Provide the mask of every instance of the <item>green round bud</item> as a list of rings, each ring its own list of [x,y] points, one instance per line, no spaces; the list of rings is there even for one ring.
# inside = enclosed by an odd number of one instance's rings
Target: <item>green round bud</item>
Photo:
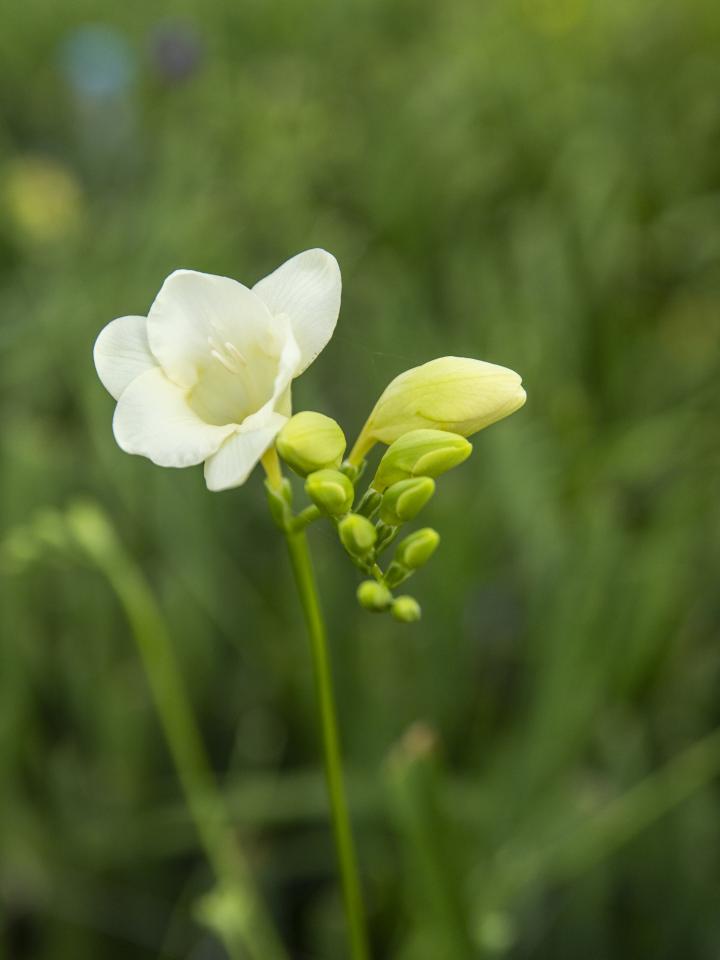
[[[383,497],[380,512],[380,519],[388,525],[397,526],[414,518],[421,510],[432,496],[435,490],[434,480],[429,477],[415,477],[399,481],[388,488]]]
[[[372,550],[377,538],[376,528],[367,518],[354,514],[347,514],[338,524],[338,531],[341,542],[350,555],[357,558],[362,558]]]
[[[440,536],[433,528],[424,528],[415,532],[403,540],[398,546],[396,553],[396,559],[398,563],[411,570],[421,567],[428,561],[439,545]]]
[[[323,469],[312,473],[306,478],[305,489],[310,498],[321,511],[332,516],[341,516],[347,513],[351,506],[354,498],[354,488],[347,476],[337,470]]]
[[[304,476],[324,468],[339,468],[346,446],[345,436],[339,424],[331,418],[316,412],[304,411],[295,415],[287,422],[278,435],[276,442],[278,452],[284,461],[299,475]]]
[[[418,602],[412,597],[408,595],[402,595],[394,599],[391,609],[392,616],[397,620],[401,622],[414,622],[420,620],[421,616],[421,608]]]
[[[390,591],[385,585],[373,580],[365,580],[358,587],[356,595],[359,603],[362,607],[373,612],[381,612],[388,609],[393,602],[392,595]]]
[[[401,480],[419,476],[436,477],[463,462],[472,453],[472,445],[462,436],[444,431],[431,429],[418,429],[405,434],[393,442],[386,451],[378,467],[372,486],[380,491]]]

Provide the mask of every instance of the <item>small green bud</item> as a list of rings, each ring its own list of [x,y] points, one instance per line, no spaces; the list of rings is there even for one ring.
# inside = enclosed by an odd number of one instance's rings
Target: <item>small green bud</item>
[[[278,435],[276,442],[278,452],[284,461],[301,477],[324,468],[339,468],[346,446],[345,436],[339,424],[331,418],[316,412],[305,411],[295,415],[287,422]]]
[[[440,539],[439,535],[433,528],[424,528],[415,532],[403,540],[398,546],[396,553],[396,559],[398,563],[411,570],[421,567],[428,561],[439,545]]]
[[[306,478],[305,489],[310,498],[320,510],[331,516],[341,516],[348,512],[354,499],[354,487],[346,475],[337,470],[323,469],[312,473]]]
[[[363,558],[371,551],[376,541],[377,535],[376,528],[369,519],[355,514],[347,514],[338,524],[338,531],[341,542],[349,554],[356,558]]]
[[[472,453],[472,445],[462,436],[444,431],[431,429],[418,429],[405,434],[391,444],[380,462],[372,485],[376,490],[383,491],[388,486],[411,477],[436,477],[463,462]]]
[[[401,622],[414,622],[420,620],[421,616],[421,608],[418,602],[412,597],[408,595],[403,595],[394,599],[391,609],[392,616],[397,620]]]
[[[387,609],[394,602],[390,591],[385,585],[373,580],[365,580],[358,587],[356,596],[360,605],[366,609],[375,612],[381,612]]]
[[[383,522],[389,525],[397,526],[414,518],[421,510],[432,496],[435,490],[434,480],[429,477],[416,477],[399,481],[388,488],[383,497],[380,512],[380,517]]]

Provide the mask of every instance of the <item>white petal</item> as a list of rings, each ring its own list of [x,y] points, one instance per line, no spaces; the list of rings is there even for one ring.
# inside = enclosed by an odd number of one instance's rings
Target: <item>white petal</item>
[[[271,413],[266,419],[265,425],[256,429],[243,430],[228,438],[222,445],[219,450],[206,460],[204,471],[207,488],[212,491],[219,491],[239,486],[243,484],[254,467],[268,448],[288,418],[276,413]]]
[[[155,367],[139,376],[128,386],[119,399],[113,422],[113,430],[119,446],[128,453],[143,455],[158,465],[170,467],[185,467],[200,463],[217,450],[225,438],[238,429],[232,425],[221,426],[206,424],[188,405],[183,390],[169,380],[159,368]]]
[[[114,398],[118,399],[123,391],[137,376],[156,365],[156,361],[150,351],[148,342],[145,316],[125,316],[112,321],[102,329],[95,342],[93,354],[97,373],[103,385]]]
[[[326,345],[333,333],[339,313],[341,294],[341,277],[338,263],[331,254],[321,249],[312,249],[296,255],[254,286],[253,290],[275,317],[285,313],[289,318],[301,352],[301,363],[296,375],[300,373],[313,361]]]
[[[284,340],[273,385],[272,401],[274,409],[281,409],[279,399],[288,393],[291,382],[302,370],[302,356],[300,347],[290,326],[288,324],[283,332]]]
[[[276,346],[277,322],[273,320],[265,304],[248,288],[232,279],[188,270],[177,270],[166,279],[148,314],[147,327],[150,349],[168,376],[181,386],[192,387],[207,367],[218,362],[217,353],[224,354],[229,343],[241,356],[259,347],[271,354]]]

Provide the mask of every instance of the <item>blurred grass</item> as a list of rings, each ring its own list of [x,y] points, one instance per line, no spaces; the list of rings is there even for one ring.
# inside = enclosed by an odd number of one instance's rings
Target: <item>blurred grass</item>
[[[428,801],[448,830],[448,902],[461,903],[474,952],[482,956],[715,960],[720,950],[720,836],[715,729],[719,727],[717,422],[720,315],[720,15],[714,2],[493,0],[242,3],[185,1],[174,9],[201,50],[184,79],[161,72],[158,14],[145,3],[101,11],[91,2],[27,0],[7,17],[0,38],[0,529],[5,535],[45,507],[87,495],[104,506],[163,607],[215,767],[225,782],[243,846],[285,939],[299,959],[342,956],[342,922],[324,808],[307,649],[280,542],[267,516],[259,477],[232,494],[207,495],[199,471],[163,471],[117,450],[110,432],[112,404],[95,378],[90,353],[96,331],[114,315],[145,312],[165,274],[182,265],[252,281],[298,250],[320,244],[338,255],[345,294],[337,335],[295,390],[296,405],[332,413],[352,435],[387,381],[407,366],[443,354],[477,355],[522,371],[530,397],[524,412],[478,436],[474,458],[443,481],[425,519],[443,532],[442,553],[412,584],[425,609],[423,622],[410,630],[355,610],[353,578],[330,535],[317,530],[314,541],[329,623],[377,957],[417,960],[443,929],[416,868]],[[55,555],[0,584],[0,880],[5,952],[11,958],[219,956],[192,914],[192,902],[209,887],[121,609],[101,576]],[[126,45],[127,80],[99,99],[73,90],[61,63],[73,30],[101,18]],[[433,765],[431,793],[393,801],[377,781],[391,747],[417,718],[437,732],[445,759]],[[447,960],[465,955],[446,941]]]

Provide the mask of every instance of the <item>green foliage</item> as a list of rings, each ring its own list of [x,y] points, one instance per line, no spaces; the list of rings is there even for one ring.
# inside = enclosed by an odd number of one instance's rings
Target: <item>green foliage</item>
[[[47,511],[84,495],[100,503],[160,608],[240,841],[284,940],[299,957],[341,957],[344,941],[319,760],[309,656],[280,535],[269,518],[260,473],[242,490],[209,495],[199,471],[167,471],[119,452],[109,432],[113,406],[91,367],[91,341],[112,316],[145,312],[166,273],[182,265],[252,282],[298,250],[321,245],[336,254],[343,271],[343,305],[336,336],[294,391],[295,409],[326,409],[345,427],[351,444],[383,387],[402,370],[441,355],[478,356],[521,372],[529,397],[525,409],[474,437],[474,457],[447,476],[421,517],[444,536],[439,554],[415,575],[424,618],[407,628],[387,616],[372,618],[353,599],[358,584],[335,536],[310,528],[328,618],[353,809],[377,955],[398,960],[481,957],[715,960],[720,949],[718,788],[720,511],[717,498],[720,304],[720,114],[720,16],[715,0],[657,3],[648,0],[498,0],[239,3],[217,0],[181,6],[201,45],[196,70],[176,79],[159,68],[158,14],[152,5],[16,4],[0,32],[0,372],[3,570],[0,585],[0,954],[44,960],[211,955],[202,918],[234,928],[227,891],[212,889],[118,597]],[[99,102],[71,92],[61,66],[68,32],[102,16],[124,39],[136,62],[128,87]]]

